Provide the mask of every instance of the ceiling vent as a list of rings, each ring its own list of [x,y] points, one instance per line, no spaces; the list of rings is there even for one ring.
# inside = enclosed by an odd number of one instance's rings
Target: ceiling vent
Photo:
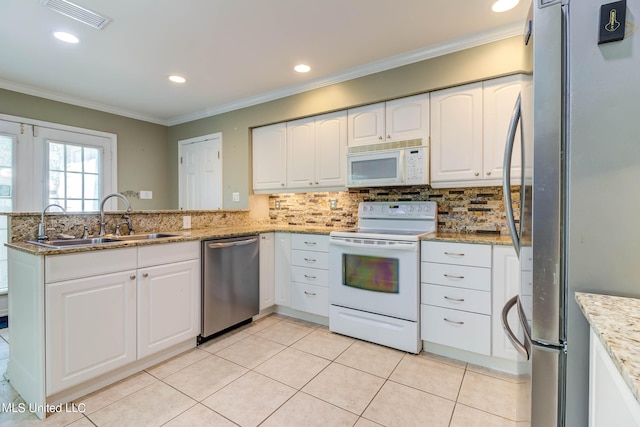
[[[65,0],[40,0],[41,4],[57,12],[81,22],[97,29],[102,29],[112,20],[94,12],[70,2]]]

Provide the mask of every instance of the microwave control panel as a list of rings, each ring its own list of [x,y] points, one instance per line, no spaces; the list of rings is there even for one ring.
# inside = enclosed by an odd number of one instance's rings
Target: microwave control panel
[[[409,148],[405,150],[405,168],[406,178],[405,184],[410,185],[414,185],[427,184],[428,182],[427,178],[428,174],[428,166],[425,147],[418,147],[414,148]]]

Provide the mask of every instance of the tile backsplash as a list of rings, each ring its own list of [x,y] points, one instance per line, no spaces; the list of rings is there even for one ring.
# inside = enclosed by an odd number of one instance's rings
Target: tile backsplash
[[[271,225],[313,225],[340,228],[354,227],[357,223],[357,205],[362,201],[435,201],[438,205],[438,232],[484,233],[509,234],[504,210],[503,187],[486,187],[443,189],[435,189],[425,186],[414,187],[398,187],[353,189],[349,191],[329,192],[273,194],[269,196],[269,215]],[[512,199],[517,203],[520,194],[515,186],[512,190]],[[514,216],[519,217],[519,205],[514,205]]]

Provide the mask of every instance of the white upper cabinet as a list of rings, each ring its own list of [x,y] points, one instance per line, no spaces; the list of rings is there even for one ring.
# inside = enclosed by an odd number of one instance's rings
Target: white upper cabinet
[[[285,188],[286,184],[286,156],[287,128],[285,122],[272,125],[253,129],[252,136],[252,154],[253,190],[280,190]]]
[[[336,187],[345,187],[347,125],[346,112],[338,112],[294,121],[287,123],[287,188],[294,189],[310,189]]]
[[[502,184],[502,168],[507,135],[517,97],[523,87],[524,75],[515,75],[433,92],[431,96],[431,182],[433,187],[497,186]],[[513,183],[519,178],[521,165],[520,140],[520,131],[518,127],[516,134],[511,170]]]
[[[384,103],[377,103],[347,110],[349,123],[348,146],[367,145],[385,141],[385,114]]]
[[[346,176],[347,117],[347,111],[342,111],[316,117],[316,131],[315,164],[316,182],[319,187],[344,187]]]
[[[431,96],[431,180],[432,185],[443,182],[473,181],[481,178],[483,164],[482,141],[483,116],[482,105],[482,83],[476,83],[433,92]]]
[[[421,138],[425,138],[429,136],[429,93],[408,97],[402,98],[386,102],[385,109],[386,141],[397,141]]]
[[[421,138],[427,138],[429,134],[429,94],[421,94],[414,96],[402,98],[382,103],[373,104],[348,110],[349,131],[348,146],[365,145]]]
[[[502,179],[505,147],[512,115],[517,98],[522,89],[522,79],[520,74],[503,78],[491,80],[484,82],[483,91],[483,108],[484,118],[483,141],[484,162],[483,167],[486,179]],[[512,160],[511,174],[515,178],[521,175],[521,150],[520,123],[516,130]]]
[[[288,122],[286,126],[287,146],[287,188],[303,188],[310,187],[314,184],[315,178],[315,118],[314,117]]]

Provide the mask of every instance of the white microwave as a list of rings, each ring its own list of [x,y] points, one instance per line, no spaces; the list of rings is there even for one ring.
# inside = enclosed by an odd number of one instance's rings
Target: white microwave
[[[372,187],[418,185],[424,185],[429,183],[428,152],[428,146],[415,146],[417,147],[399,148],[386,150],[351,153],[347,154],[347,187]]]

